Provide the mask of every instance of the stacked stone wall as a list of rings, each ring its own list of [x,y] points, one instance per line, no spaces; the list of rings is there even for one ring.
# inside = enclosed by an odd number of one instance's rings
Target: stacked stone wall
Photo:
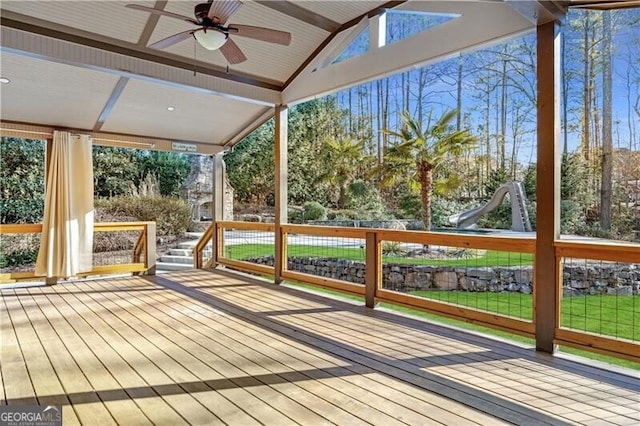
[[[404,292],[427,290],[451,290],[481,292],[515,292],[531,294],[533,289],[533,266],[459,267],[408,265],[398,264],[383,264],[383,288]],[[565,264],[563,268],[563,292],[565,296],[577,296],[591,294],[630,295],[640,295],[640,264],[598,263],[596,264]],[[365,263],[351,260],[308,257],[291,257],[288,261],[288,270],[360,284],[365,283]],[[245,259],[249,262],[273,266],[273,256]]]

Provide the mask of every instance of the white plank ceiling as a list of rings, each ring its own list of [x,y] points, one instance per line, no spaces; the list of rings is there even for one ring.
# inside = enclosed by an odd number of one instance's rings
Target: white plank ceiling
[[[219,51],[208,52],[190,38],[164,50],[148,48],[149,44],[175,33],[188,30],[192,24],[161,15],[155,26],[150,14],[124,7],[132,3],[190,16],[197,1],[174,0],[82,1],[3,0],[0,4],[2,31],[0,35],[0,75],[11,80],[11,84],[3,84],[0,91],[1,117],[3,122],[36,124],[196,142],[221,148],[225,144],[238,142],[242,136],[269,117],[274,105],[282,103],[292,104],[412,66],[423,63],[534,28],[536,20],[553,17],[540,2],[530,0],[534,13],[512,5],[521,2],[480,0],[456,1],[317,1],[243,1],[244,5],[228,21],[233,24],[245,24],[287,31],[292,34],[291,46],[282,46],[246,38],[232,37],[249,59],[243,63],[229,66]],[[316,54],[329,50],[342,39],[341,30],[349,30],[357,21],[374,17],[381,7],[400,7],[404,9],[454,11],[472,23],[476,14],[481,21],[467,28],[485,28],[481,31],[447,33],[446,49],[416,48],[439,40],[430,40],[428,32],[417,35],[413,42],[396,43],[341,65],[339,69],[311,73]],[[167,112],[167,106],[175,106],[175,111]]]

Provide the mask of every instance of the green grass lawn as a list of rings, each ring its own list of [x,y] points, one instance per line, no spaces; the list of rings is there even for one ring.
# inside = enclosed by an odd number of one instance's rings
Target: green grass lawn
[[[472,258],[448,259],[425,259],[397,256],[383,255],[383,263],[442,266],[520,266],[533,264],[533,255],[528,253],[516,253],[489,250],[480,252],[480,256]],[[364,261],[365,252],[363,248],[338,247],[303,245],[287,245],[287,252],[289,257],[317,257]],[[238,260],[255,257],[274,256],[274,246],[270,244],[240,244],[225,247],[225,256]]]
[[[601,295],[592,296],[567,297],[562,300],[562,326],[572,329],[631,340],[640,341],[640,296],[621,296]],[[527,320],[531,320],[533,315],[533,304],[532,295],[516,293],[467,292],[433,290],[413,292],[413,295],[419,296]],[[524,266],[533,264],[533,255],[525,253],[515,253],[486,250],[476,258],[446,259],[423,259],[398,256],[383,256],[383,263],[444,266],[464,266],[471,267],[494,266]],[[305,245],[291,245],[286,248],[289,257],[320,257],[364,261],[364,249],[358,248],[329,247]],[[450,319],[413,309],[401,307],[390,304],[381,304],[386,308],[400,312],[404,312],[431,320],[522,342],[533,344],[534,340],[489,328]],[[225,247],[225,255],[230,258],[239,260],[255,257],[274,256],[274,248],[273,244],[243,244]],[[567,347],[562,348],[563,352],[579,355],[609,363],[640,370],[640,364],[576,349]],[[343,293],[322,289],[318,291],[338,294],[345,297]],[[319,288],[300,283],[300,287]],[[362,299],[353,295],[353,299]]]
[[[561,308],[562,326],[578,330],[631,340],[640,341],[640,296],[593,295],[563,298]],[[411,292],[413,295],[428,298],[506,315],[526,320],[533,320],[533,300],[532,295],[516,293],[468,292],[432,290]]]

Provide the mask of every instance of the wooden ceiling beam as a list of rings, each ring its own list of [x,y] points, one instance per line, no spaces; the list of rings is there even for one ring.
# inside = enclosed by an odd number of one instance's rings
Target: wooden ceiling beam
[[[365,18],[370,18],[379,14],[386,9],[391,9],[407,2],[407,0],[395,0],[393,1],[389,1],[343,24],[329,35],[300,66],[294,72],[287,80],[284,85],[283,89],[289,86],[310,63],[318,57],[318,56],[325,48],[339,33],[356,25]]]
[[[336,31],[341,25],[337,22],[297,5],[297,4],[284,0],[256,0],[255,2],[293,18],[322,29],[330,33]]]
[[[102,36],[35,18],[4,10],[0,20],[0,26],[76,44],[151,62],[214,77],[272,90],[280,91],[281,87],[279,83],[244,74],[234,72],[199,61],[193,61],[185,62],[185,58],[164,52],[153,51],[137,44]]]

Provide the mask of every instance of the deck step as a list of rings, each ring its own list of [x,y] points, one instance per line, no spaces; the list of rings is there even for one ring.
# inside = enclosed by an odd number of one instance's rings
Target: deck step
[[[193,269],[193,264],[179,263],[175,263],[159,261],[156,264],[156,269],[158,272],[167,271],[177,271],[188,270]]]
[[[193,257],[191,256],[168,255],[165,255],[160,258],[161,263],[162,262],[173,263],[177,263],[193,265]]]
[[[172,256],[192,256],[194,252],[190,249],[182,248],[172,248],[174,249],[170,249],[168,254]]]

